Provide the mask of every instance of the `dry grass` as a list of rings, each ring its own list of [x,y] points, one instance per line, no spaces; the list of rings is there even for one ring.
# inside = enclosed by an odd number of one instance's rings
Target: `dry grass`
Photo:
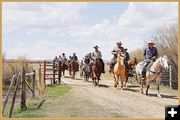
[[[10,80],[14,74],[18,74],[22,68],[23,66],[25,69],[25,71],[29,71],[27,70],[31,69],[29,65],[29,60],[25,57],[24,56],[20,57],[17,59],[10,62],[11,61],[9,61],[5,58],[5,54],[4,53],[2,57],[3,62],[2,67],[3,65],[3,70],[2,68],[3,74],[2,78],[3,80],[3,85],[8,85],[10,84]]]

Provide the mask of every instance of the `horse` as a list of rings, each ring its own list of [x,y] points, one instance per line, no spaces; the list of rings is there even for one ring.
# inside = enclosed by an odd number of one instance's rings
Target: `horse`
[[[81,69],[83,69],[82,72],[83,70],[84,81],[88,81],[88,80],[91,75],[91,70],[90,65],[83,65],[85,66]]]
[[[151,83],[154,81],[156,81],[157,89],[157,96],[161,98],[161,95],[159,89],[161,78],[162,69],[165,68],[163,69],[167,70],[169,69],[169,65],[168,63],[169,61],[167,56],[166,55],[162,55],[164,56],[159,57],[156,61],[152,63],[152,66],[147,69],[145,79],[143,80],[142,81],[141,74],[143,63],[143,61],[137,64],[136,69],[136,80],[140,83],[141,87],[141,92],[143,95],[143,86],[146,86],[146,91],[145,95],[148,95],[148,90],[150,86],[150,82]]]
[[[78,65],[77,61],[73,60],[72,60],[70,64],[71,70],[70,69],[70,74],[73,80],[74,78],[75,80],[75,75],[78,70]],[[72,75],[71,73],[72,71]]]
[[[114,68],[112,72],[114,77],[115,84],[114,85],[115,89],[119,84],[119,77],[121,80],[121,88],[120,89],[124,88],[123,87],[123,81],[126,82],[126,73],[124,61],[125,57],[125,54],[119,53],[118,53],[117,57],[117,61],[115,65],[114,64]]]
[[[102,66],[101,62],[99,58],[95,58],[97,59],[94,59],[92,66],[92,78],[94,86],[98,86],[97,85],[99,86],[99,82],[102,71]]]
[[[64,77],[65,74],[65,70],[67,69],[67,65],[65,61],[62,61],[61,64],[61,73],[62,71]]]
[[[133,69],[134,66],[137,65],[137,60],[134,56],[134,58],[128,61],[127,61],[126,65],[127,63],[126,68],[126,72],[125,70],[126,76],[126,80],[124,86],[125,87],[127,87],[127,85],[126,85],[128,81],[129,76],[130,77],[133,77],[132,73]]]

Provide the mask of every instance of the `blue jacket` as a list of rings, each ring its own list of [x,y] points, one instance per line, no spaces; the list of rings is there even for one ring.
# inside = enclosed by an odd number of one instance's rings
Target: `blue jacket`
[[[158,52],[156,47],[152,47],[154,48],[146,48],[144,51],[144,58],[147,59],[151,59],[156,60],[158,57]]]

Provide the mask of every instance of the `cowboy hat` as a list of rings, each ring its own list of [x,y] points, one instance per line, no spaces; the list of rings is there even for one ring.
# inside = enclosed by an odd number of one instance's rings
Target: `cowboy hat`
[[[152,40],[151,40],[147,43],[150,44],[154,44]]]
[[[119,42],[118,42],[115,44],[122,45],[121,41]]]
[[[96,44],[94,47],[95,49],[98,48],[99,48]]]

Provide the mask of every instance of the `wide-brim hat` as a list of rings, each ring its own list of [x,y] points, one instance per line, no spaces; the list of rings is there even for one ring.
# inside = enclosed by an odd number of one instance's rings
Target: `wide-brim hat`
[[[154,46],[154,42],[151,40],[147,42],[149,43],[147,44],[153,44]]]
[[[119,42],[115,43],[118,45],[122,45],[121,41]]]
[[[94,47],[95,49],[99,48],[96,44]]]

